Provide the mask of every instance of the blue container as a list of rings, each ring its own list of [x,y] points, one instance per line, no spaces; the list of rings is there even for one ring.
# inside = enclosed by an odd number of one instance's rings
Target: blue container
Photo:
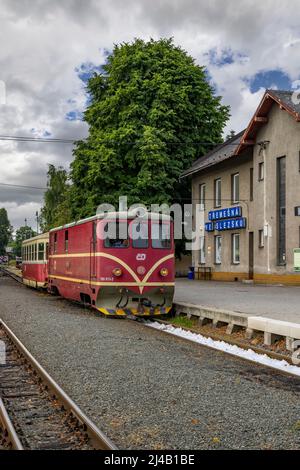
[[[190,280],[194,280],[194,272],[192,271],[188,271],[188,279]]]

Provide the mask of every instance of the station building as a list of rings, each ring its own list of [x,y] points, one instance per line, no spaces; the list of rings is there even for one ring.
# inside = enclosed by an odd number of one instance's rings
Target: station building
[[[300,284],[300,106],[292,92],[272,90],[267,90],[247,128],[197,160],[182,176],[191,178],[194,209],[193,218],[196,210],[203,211],[204,221],[200,228],[199,236],[202,241],[200,249],[193,252],[193,264],[197,275],[215,280],[235,280],[252,279],[256,282],[265,283],[275,283]]]

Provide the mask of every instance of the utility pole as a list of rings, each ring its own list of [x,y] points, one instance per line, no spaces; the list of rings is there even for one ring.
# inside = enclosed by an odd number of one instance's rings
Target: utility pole
[[[39,234],[39,214],[37,210],[36,212],[36,216],[37,230],[37,234]]]

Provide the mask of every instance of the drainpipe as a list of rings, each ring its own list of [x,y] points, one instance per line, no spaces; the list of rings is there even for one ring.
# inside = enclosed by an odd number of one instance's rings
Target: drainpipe
[[[264,235],[267,239],[267,269],[268,273],[271,271],[270,266],[270,245],[271,227],[268,220],[267,207],[267,172],[266,149],[268,143],[269,145],[269,141],[264,141],[258,143],[260,146],[259,154],[263,156],[264,171],[263,188],[263,199],[264,225],[263,229],[264,231]]]

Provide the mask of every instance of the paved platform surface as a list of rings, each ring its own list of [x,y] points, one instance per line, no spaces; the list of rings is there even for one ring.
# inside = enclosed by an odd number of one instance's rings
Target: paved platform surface
[[[296,323],[300,323],[300,287],[286,286],[277,286],[245,284],[238,282],[225,282],[189,280],[187,279],[176,279],[175,302],[182,302],[214,308],[223,309],[240,313],[244,313],[253,316],[261,316]]]

